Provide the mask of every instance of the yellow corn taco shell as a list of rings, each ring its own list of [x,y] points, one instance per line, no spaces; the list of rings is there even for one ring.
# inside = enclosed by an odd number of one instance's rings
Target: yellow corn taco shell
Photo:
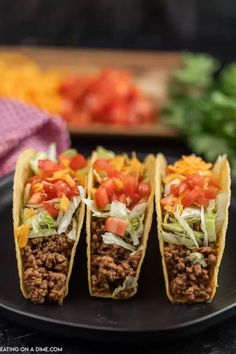
[[[219,230],[217,231],[216,244],[217,253],[216,256],[216,261],[210,273],[209,283],[208,283],[211,290],[208,301],[211,302],[216,292],[216,289],[218,285],[218,274],[220,265],[224,250],[228,220],[228,209],[230,204],[231,186],[230,167],[226,155],[219,156],[212,169],[213,172],[218,176],[220,183],[220,188],[217,194],[221,194],[223,196],[222,201],[220,199],[217,209],[220,209],[222,218]],[[192,302],[188,298],[180,297],[175,297],[171,294],[169,277],[164,255],[164,244],[162,236],[162,227],[163,217],[161,204],[162,194],[162,180],[165,175],[165,171],[167,164],[165,157],[161,154],[158,154],[156,160],[155,187],[156,206],[159,244],[162,260],[162,264],[167,296],[171,302],[183,303],[194,302],[203,302],[207,300],[200,298],[195,298]]]
[[[154,180],[155,162],[155,158],[152,154],[148,155],[143,163],[148,174],[150,178],[151,193],[148,200],[148,204],[145,212],[144,223],[144,229],[143,234],[140,239],[140,243],[139,247],[141,246],[142,253],[136,272],[136,283],[130,290],[128,294],[120,296],[119,294],[114,294],[108,291],[100,293],[94,289],[92,285],[91,258],[91,230],[92,214],[89,208],[87,206],[86,222],[87,244],[87,256],[88,278],[89,291],[91,296],[106,298],[112,298],[117,300],[121,299],[123,300],[129,298],[133,296],[137,293],[138,281],[141,268],[144,259],[147,246],[148,239],[149,233],[151,227],[154,205],[153,201],[154,195]],[[94,176],[93,169],[91,166],[88,179],[88,198],[93,199],[93,195],[94,181],[95,181]],[[93,167],[93,164],[97,159],[97,154],[95,151],[92,155],[91,164]]]
[[[19,239],[17,233],[17,229],[22,223],[22,214],[24,205],[23,201],[25,184],[32,174],[29,161],[36,155],[36,151],[32,149],[27,149],[21,153],[17,161],[15,173],[14,177],[13,194],[13,217],[14,235],[15,247],[19,277],[20,284],[20,288],[23,295],[26,299],[29,298],[26,287],[24,283],[24,279],[23,275],[24,271],[23,264],[21,249],[19,243]],[[69,282],[71,274],[76,250],[79,240],[84,218],[85,210],[84,204],[80,202],[80,205],[76,215],[78,221],[77,230],[77,235],[72,248],[69,263],[66,279],[64,296],[57,301],[61,305],[64,299],[64,298],[68,293]]]

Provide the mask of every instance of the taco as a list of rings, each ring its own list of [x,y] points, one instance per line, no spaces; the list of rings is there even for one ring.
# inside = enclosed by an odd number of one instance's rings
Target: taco
[[[54,302],[61,304],[68,292],[68,287],[77,245],[79,240],[81,228],[83,223],[85,208],[81,200],[80,192],[84,194],[84,186],[86,185],[88,168],[86,159],[74,149],[69,149],[57,157],[55,144],[51,144],[48,153],[44,153],[29,149],[22,152],[17,161],[14,179],[13,206],[14,238],[21,291],[25,297],[35,303]]]
[[[99,147],[92,155],[91,167],[88,179],[88,199],[83,201],[87,204],[87,217],[86,221],[87,237],[88,281],[90,294],[93,296],[118,299],[125,299],[131,297],[137,292],[138,280],[147,245],[148,237],[152,221],[154,189],[154,173],[155,159],[153,155],[148,155],[143,163],[138,160],[134,153],[130,159],[126,154],[118,155]]]
[[[168,166],[163,155],[159,154],[156,160],[156,178],[155,182],[156,208],[158,219],[158,235],[167,295],[170,301],[184,303],[212,301],[216,291],[218,274],[225,244],[225,239],[228,221],[228,210],[230,202],[230,186],[231,182],[230,175],[230,168],[226,156],[219,156],[215,164],[208,163],[195,155],[184,156],[174,164]]]

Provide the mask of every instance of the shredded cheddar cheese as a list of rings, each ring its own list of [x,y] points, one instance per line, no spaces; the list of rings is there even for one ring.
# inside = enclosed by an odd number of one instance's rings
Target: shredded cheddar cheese
[[[62,99],[59,93],[59,87],[66,74],[58,70],[42,70],[37,64],[37,63],[24,56],[4,53],[0,57],[0,75],[1,79],[0,86],[0,97],[6,97],[15,98],[27,103],[32,104],[51,113],[57,114],[61,112]]]
[[[188,156],[181,156],[183,157],[172,165],[168,165],[166,169],[166,175],[163,179],[163,184],[167,184],[176,179],[183,181],[187,176],[198,173],[200,175],[206,177],[214,175],[211,170],[212,166],[212,163],[208,163],[204,161],[201,157],[198,157],[194,155]],[[180,196],[177,198],[171,195],[162,199],[162,203],[164,210],[170,213],[174,213],[177,209],[177,205],[180,213],[183,211],[182,198],[184,196]],[[207,179],[204,183],[207,184]]]
[[[184,156],[173,165],[168,165],[167,169],[167,173],[170,174],[177,174],[186,176],[187,175],[202,171],[207,171],[211,169],[213,164],[203,161],[201,157],[198,157],[194,155],[189,155],[191,156]]]
[[[116,169],[116,170],[121,171],[124,166],[126,157],[123,155],[118,155],[112,159],[110,163],[110,165]]]
[[[24,210],[24,214],[27,219],[30,218],[31,218],[37,214],[36,210],[32,208],[28,208]]]
[[[124,185],[123,181],[117,178],[115,179],[114,179],[116,186],[118,190],[122,190]]]
[[[63,194],[63,195],[60,201],[60,208],[59,206],[60,210],[62,210],[64,212],[66,212],[70,203],[69,199]]]
[[[28,239],[30,227],[28,224],[23,224],[17,228],[16,231],[16,236],[18,240],[18,243],[20,248],[24,248],[26,246]]]
[[[139,172],[141,174],[142,174],[144,170],[144,166],[142,162],[139,161],[136,157],[136,155],[133,155],[131,159],[129,161],[129,165],[128,163],[129,167],[128,169],[131,173],[132,171]]]
[[[75,181],[74,180],[69,173],[65,175],[64,178],[65,182],[71,187],[75,187],[76,185]]]
[[[36,183],[34,186],[34,188],[35,192],[39,192],[43,191],[43,184],[41,183]]]

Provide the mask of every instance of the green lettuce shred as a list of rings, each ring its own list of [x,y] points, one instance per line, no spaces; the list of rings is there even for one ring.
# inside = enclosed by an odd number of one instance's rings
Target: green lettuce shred
[[[200,264],[203,268],[207,267],[207,263],[205,262],[203,254],[202,254],[199,252],[195,252],[191,253],[187,258],[191,261],[192,264]]]
[[[132,288],[136,288],[137,286],[137,281],[136,277],[128,276],[127,276],[123,282],[122,286],[117,287],[113,292],[113,294],[112,294],[114,297],[118,295],[121,291],[127,290]]]
[[[98,146],[96,150],[97,154],[99,159],[113,159],[115,157],[115,153],[112,151],[108,150],[101,146]]]

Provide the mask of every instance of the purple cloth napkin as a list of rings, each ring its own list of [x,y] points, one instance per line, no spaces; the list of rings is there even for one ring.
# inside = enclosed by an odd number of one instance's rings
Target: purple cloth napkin
[[[57,152],[60,153],[64,150],[69,147],[70,143],[69,133],[68,133],[65,122],[59,117],[52,117],[49,113],[40,110],[34,107],[12,99],[1,99],[0,102],[0,175],[6,174],[14,170],[17,158],[21,151],[27,148],[33,148],[40,151],[46,151],[50,143],[55,142],[57,145]]]

